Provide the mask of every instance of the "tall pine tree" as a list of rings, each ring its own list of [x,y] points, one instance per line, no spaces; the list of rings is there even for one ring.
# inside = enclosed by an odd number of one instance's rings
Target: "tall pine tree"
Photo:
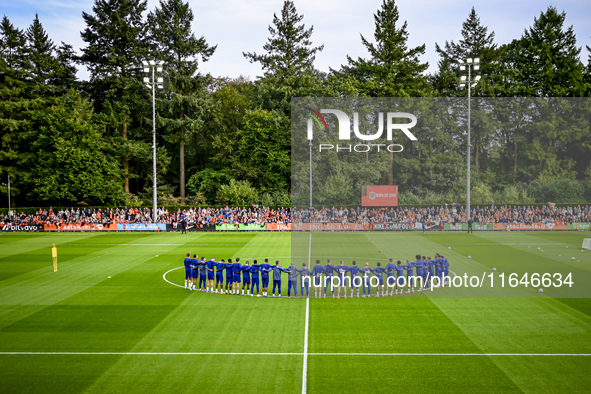
[[[190,141],[190,137],[199,131],[203,113],[207,106],[208,96],[206,92],[207,78],[198,73],[199,60],[206,62],[215,51],[216,46],[210,46],[203,37],[197,38],[192,30],[191,25],[194,19],[193,13],[189,5],[181,0],[160,0],[160,6],[148,15],[149,30],[148,34],[154,51],[154,57],[164,61],[167,78],[165,99],[160,101],[162,109],[160,113],[160,119],[167,141],[178,147],[179,173],[179,183],[181,203],[185,204],[185,144]],[[196,152],[199,146],[193,146]]]
[[[138,177],[129,169],[135,164],[138,171],[147,167],[151,143],[147,128],[139,129],[140,121],[138,117],[147,106],[148,95],[145,86],[138,81],[141,64],[146,58],[148,50],[145,39],[146,31],[143,15],[146,9],[147,0],[96,0],[91,14],[83,12],[83,18],[87,26],[81,34],[82,38],[87,44],[82,50],[81,61],[90,71],[90,80],[87,86],[92,102],[115,142],[120,147],[119,156],[124,172],[124,191],[130,193],[130,178]]]
[[[520,39],[513,40],[507,47],[507,53],[505,57],[506,68],[509,75],[507,90],[511,95],[535,97],[574,97],[581,96],[584,91],[582,78],[584,67],[580,59],[581,48],[576,46],[576,37],[572,25],[566,29],[564,25],[566,12],[559,13],[555,7],[551,6],[546,11],[541,13],[530,28],[526,29]]]
[[[431,88],[427,78],[424,74],[428,67],[428,63],[422,63],[418,57],[425,54],[425,44],[410,49],[407,44],[408,38],[407,21],[399,25],[399,12],[394,0],[384,0],[380,9],[374,14],[375,28],[374,35],[375,43],[371,42],[361,35],[362,42],[369,52],[369,58],[359,58],[355,60],[347,55],[348,64],[342,66],[341,70],[335,73],[341,80],[351,76],[354,86],[360,95],[374,97],[421,97],[431,95]]]
[[[489,32],[487,27],[483,25],[473,6],[467,18],[463,23],[461,31],[462,38],[457,43],[453,41],[446,41],[443,47],[436,43],[436,51],[439,55],[438,70],[432,79],[433,85],[440,95],[449,97],[460,96],[467,97],[467,89],[460,89],[459,84],[461,75],[465,75],[465,71],[460,71],[459,62],[464,61],[468,58],[480,58],[478,74],[485,76],[471,92],[473,97],[493,97],[501,94],[502,88],[500,83],[501,75],[501,51],[494,42],[495,32]],[[478,171],[481,167],[482,155],[486,153],[494,136],[493,130],[486,123],[486,117],[479,112],[479,100],[472,102],[471,134],[473,150],[474,169]],[[465,152],[467,141],[466,137],[459,146],[461,152]],[[462,112],[467,112],[467,109],[462,109]],[[464,105],[463,101],[458,103]]]
[[[27,142],[30,138],[29,133],[29,121],[26,112],[29,103],[24,101],[23,96],[27,90],[26,77],[26,38],[24,32],[12,24],[5,15],[0,23],[0,136],[0,177],[4,180],[10,175],[13,186],[12,191],[17,200],[22,191],[21,185],[26,173],[30,158],[27,148]],[[7,188],[2,186],[0,190],[7,195]]]
[[[298,13],[293,1],[285,0],[279,16],[274,12],[272,25],[268,27],[270,36],[263,46],[264,53],[248,52],[243,52],[243,56],[253,63],[260,63],[264,75],[259,80],[257,85],[262,107],[266,109],[280,111],[290,118],[291,98],[312,95],[321,95],[318,81],[321,77],[320,73],[314,68],[314,62],[317,54],[323,50],[324,45],[314,46],[312,41],[313,27],[307,28],[303,22],[304,15]]]

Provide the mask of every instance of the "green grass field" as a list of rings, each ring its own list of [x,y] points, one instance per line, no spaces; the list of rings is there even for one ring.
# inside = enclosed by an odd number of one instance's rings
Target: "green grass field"
[[[299,234],[279,233],[201,234],[141,233],[98,234],[94,233],[0,233],[0,392],[262,392],[301,393],[304,375],[307,392],[414,392],[422,391],[588,392],[591,380],[591,251],[581,251],[582,240],[588,233],[485,232],[468,235],[464,233],[327,233]],[[162,277],[181,285],[185,274],[179,268],[187,251],[215,258],[280,259],[285,267],[293,255],[298,264],[315,258],[376,263],[388,258],[409,259],[416,254],[433,255],[438,252],[448,256],[452,272],[480,276],[495,273],[572,273],[573,287],[546,288],[543,294],[535,287],[521,285],[514,289],[486,285],[481,288],[443,288],[435,291],[372,299],[273,299],[192,292],[167,283]],[[51,243],[58,243],[59,271],[52,272]],[[287,275],[283,278],[283,294],[287,289]]]

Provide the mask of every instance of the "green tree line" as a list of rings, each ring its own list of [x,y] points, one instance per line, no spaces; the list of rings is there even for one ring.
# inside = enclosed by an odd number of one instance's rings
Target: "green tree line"
[[[313,41],[314,30],[289,0],[270,19],[268,38],[259,51],[242,53],[245,58],[261,66],[263,73],[254,80],[246,78],[216,78],[200,71],[200,64],[215,56],[217,46],[194,30],[194,12],[184,0],[162,0],[150,11],[145,0],[96,0],[91,10],[82,13],[85,27],[81,34],[84,44],[78,54],[70,44],[53,42],[37,16],[26,29],[20,29],[5,15],[0,24],[0,180],[11,178],[13,206],[93,204],[97,205],[150,205],[152,190],[152,92],[144,83],[143,60],[164,61],[164,88],[156,91],[157,178],[160,205],[253,204],[290,205],[291,163],[291,97],[467,97],[467,91],[460,89],[459,61],[469,57],[480,57],[482,80],[472,90],[473,97],[591,97],[591,54],[584,60],[572,26],[565,26],[566,14],[551,6],[535,17],[522,36],[500,45],[472,7],[460,29],[462,39],[436,43],[439,59],[435,73],[427,74],[428,64],[420,60],[426,46],[409,47],[408,27],[394,0],[385,0],[374,15],[374,37],[359,37],[368,53],[358,58],[349,57],[326,73],[315,68],[315,57],[325,46]],[[508,127],[491,127],[475,100],[472,123],[472,198],[475,203],[591,202],[591,155],[590,108],[579,109],[568,124],[546,121],[538,127],[521,127],[512,120],[519,108],[507,108],[499,113]],[[422,129],[420,144],[413,145],[409,154],[388,156],[357,170],[362,179],[399,185],[402,204],[460,202],[465,196],[465,155],[468,137],[464,128]],[[356,193],[356,187],[336,165],[319,186],[318,197],[328,203],[331,195]],[[84,66],[90,73],[88,81],[77,80],[77,71]],[[0,193],[7,197],[7,186],[0,185]]]

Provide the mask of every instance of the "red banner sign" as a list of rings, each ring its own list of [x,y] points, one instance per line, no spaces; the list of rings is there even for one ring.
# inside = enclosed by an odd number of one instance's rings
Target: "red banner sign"
[[[398,185],[375,185],[373,186],[364,186],[362,189],[362,206],[377,206],[381,207],[392,206],[398,206]]]
[[[62,224],[58,225],[50,224],[44,224],[44,231],[117,231],[117,225],[115,224],[108,225],[98,224]]]
[[[556,222],[552,223],[534,223],[530,224],[520,223],[515,224],[513,223],[509,223],[505,224],[501,223],[494,223],[493,228],[495,230],[513,230],[511,231],[526,230],[568,230],[569,228],[568,224],[563,224]]]

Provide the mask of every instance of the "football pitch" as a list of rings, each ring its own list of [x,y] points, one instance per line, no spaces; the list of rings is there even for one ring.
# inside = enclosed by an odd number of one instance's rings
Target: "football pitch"
[[[465,392],[486,391],[519,392],[588,392],[591,380],[591,251],[581,251],[586,232],[418,233],[301,233],[293,236],[289,233],[106,233],[0,233],[0,391],[5,392],[276,392],[280,393],[321,392]],[[279,260],[285,268],[294,255],[297,265],[318,259],[362,263],[369,262],[372,267],[390,257],[404,261],[417,255],[445,254],[455,276],[466,273],[487,279],[484,288],[441,288],[434,291],[377,298],[331,299],[287,299],[287,274],[283,275],[283,299],[214,294],[184,289],[183,257],[190,251],[204,257]],[[500,287],[499,273],[519,273],[571,273],[573,292],[550,285],[541,294],[536,286]],[[51,244],[58,244],[58,272],[52,272]],[[491,272],[496,283],[489,284]]]

